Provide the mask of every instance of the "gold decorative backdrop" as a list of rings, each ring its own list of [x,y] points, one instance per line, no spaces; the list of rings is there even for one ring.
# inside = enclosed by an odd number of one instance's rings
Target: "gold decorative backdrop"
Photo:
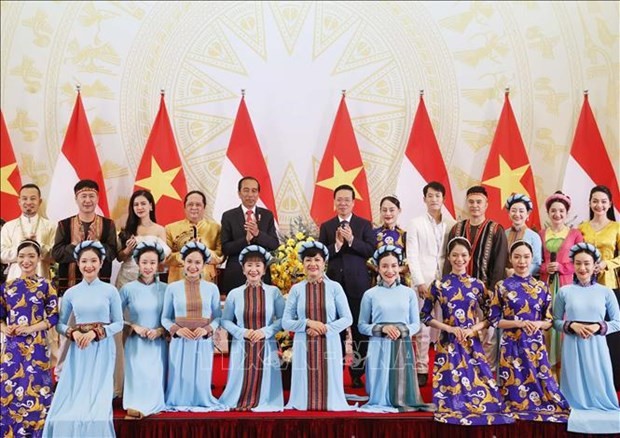
[[[75,83],[81,83],[83,100],[104,170],[113,217],[118,220],[125,211],[142,151],[158,108],[160,88],[166,89],[166,101],[190,187],[202,189],[209,195],[209,213],[219,184],[237,184],[218,178],[242,89],[271,174],[281,223],[301,214],[308,220],[314,179],[334,118],[342,89],[347,89],[347,101],[366,168],[374,207],[384,194],[393,192],[421,88],[451,177],[458,212],[463,205],[465,188],[479,181],[503,102],[503,89],[507,87],[536,178],[539,202],[560,187],[585,89],[589,89],[591,103],[613,164],[618,168],[619,156],[619,43],[618,2],[38,2],[1,1],[1,104],[24,180],[37,182],[47,195],[52,173],[75,99]],[[403,205],[420,200],[417,194]]]

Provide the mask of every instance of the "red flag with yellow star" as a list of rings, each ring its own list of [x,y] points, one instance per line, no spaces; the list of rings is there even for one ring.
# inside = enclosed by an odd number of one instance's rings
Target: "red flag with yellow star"
[[[500,223],[506,228],[512,224],[507,212],[504,207],[507,198],[514,193],[526,194],[532,201],[534,208],[527,222],[528,226],[537,230],[541,228],[533,174],[529,160],[509,99],[509,93],[506,91],[504,104],[484,170],[482,178],[482,184],[487,190],[489,197],[489,203],[486,217]]]
[[[187,192],[187,186],[186,179],[167,111],[163,93],[161,94],[160,107],[144,150],[137,172],[134,190],[141,189],[149,190],[153,195],[156,205],[156,219],[159,224],[166,225],[184,218],[183,198]]]
[[[0,203],[2,207],[1,217],[6,221],[14,219],[20,216],[21,212],[18,202],[19,196],[19,190],[21,186],[21,177],[14,153],[12,145],[2,112],[0,110],[0,118],[1,122],[0,127]]]
[[[333,196],[333,190],[340,185],[347,184],[353,187],[355,192],[354,214],[372,221],[371,207],[366,175],[344,96],[341,101],[329,139],[317,174],[310,214],[318,226],[335,215]]]

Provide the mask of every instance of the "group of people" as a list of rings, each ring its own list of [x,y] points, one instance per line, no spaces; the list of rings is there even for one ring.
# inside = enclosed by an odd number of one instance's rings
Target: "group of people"
[[[127,417],[137,419],[165,410],[196,411],[230,410],[279,411],[283,409],[386,412],[431,411],[437,421],[463,425],[505,424],[519,420],[567,422],[569,431],[592,433],[620,433],[620,410],[615,389],[620,386],[618,282],[620,267],[620,225],[615,219],[611,194],[607,187],[595,186],[590,193],[591,219],[572,229],[565,223],[571,204],[569,196],[557,191],[545,203],[551,225],[537,233],[526,227],[533,205],[527,196],[515,193],[505,203],[513,225],[507,230],[486,217],[487,193],[478,185],[467,190],[468,219],[454,223],[442,213],[445,188],[433,181],[422,190],[427,213],[413,220],[406,231],[397,224],[401,201],[390,195],[380,201],[380,227],[354,214],[355,190],[346,184],[334,189],[335,217],[320,225],[319,236],[300,245],[298,253],[306,278],[293,286],[286,297],[269,282],[270,254],[279,244],[272,211],[257,206],[261,184],[251,176],[238,181],[239,206],[223,213],[221,224],[204,219],[206,196],[198,190],[184,196],[185,219],[163,227],[156,223],[155,202],[149,191],[137,190],[131,197],[126,224],[117,236],[114,221],[97,214],[98,188],[94,181],[82,180],[73,188],[79,213],[54,225],[40,215],[41,194],[37,186],[28,183],[19,190],[22,216],[5,224],[1,232],[2,263],[8,263],[8,276],[0,291],[0,323],[4,338],[0,387],[3,436],[113,436],[112,398],[121,394]],[[213,335],[220,326],[231,336],[229,377],[219,399],[212,394]],[[294,331],[291,391],[285,405],[276,333],[282,330]],[[351,327],[353,357],[348,367],[354,387],[365,387],[370,400],[362,407],[350,406],[344,393],[343,372],[346,332]],[[419,392],[432,376],[433,403],[424,403]],[[114,258],[122,262],[115,286],[109,285]],[[431,344],[436,351],[432,372],[428,369]],[[157,277],[164,265],[168,271],[167,285]],[[53,283],[49,267],[53,260],[59,265]],[[60,378],[54,391],[52,367]],[[216,269],[226,261],[221,277]]]

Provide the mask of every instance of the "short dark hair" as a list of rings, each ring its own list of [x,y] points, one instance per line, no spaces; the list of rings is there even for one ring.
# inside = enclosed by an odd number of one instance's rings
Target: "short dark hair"
[[[38,193],[39,197],[41,197],[41,191],[39,187],[36,184],[32,183],[29,183],[22,185],[19,191],[21,193],[22,190],[27,189],[35,189]]]
[[[439,192],[445,197],[446,190],[444,186],[444,185],[439,182],[435,181],[431,181],[423,187],[423,196],[425,197],[427,194],[429,189],[432,189]]]
[[[353,187],[347,184],[342,184],[335,188],[333,194],[335,200],[336,194],[337,192],[341,190],[347,190],[351,191],[352,195],[352,199],[355,200],[355,191]]]
[[[77,195],[80,190],[87,189],[91,189],[96,191],[99,192],[99,188],[98,183],[94,181],[89,179],[84,179],[77,182],[74,187],[74,194]]]
[[[488,198],[488,194],[486,190],[483,186],[473,186],[468,189],[466,193],[466,197],[472,194],[481,194]]]
[[[203,204],[206,208],[207,203],[205,194],[202,191],[198,190],[193,190],[191,191],[190,191],[185,195],[183,205],[186,206],[189,196],[196,194],[200,195],[203,201]]]
[[[252,180],[256,182],[258,186],[258,190],[260,193],[260,183],[255,177],[251,176],[248,176],[241,178],[238,183],[238,192],[241,191],[242,185],[244,181],[248,180]]]
[[[397,208],[401,209],[400,202],[396,197],[392,195],[388,195],[388,196],[383,197],[380,202],[380,208],[384,202],[387,201],[388,201],[394,204]]]
[[[325,255],[322,249],[317,247],[312,247],[305,249],[301,254],[301,258],[302,260],[307,257],[315,257],[316,255],[320,255],[323,260],[325,260]]]

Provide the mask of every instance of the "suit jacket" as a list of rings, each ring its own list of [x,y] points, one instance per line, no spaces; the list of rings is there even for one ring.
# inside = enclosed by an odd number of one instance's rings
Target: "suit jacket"
[[[242,207],[240,206],[223,213],[221,222],[222,226],[221,231],[222,252],[228,258],[221,285],[221,289],[222,293],[226,294],[231,290],[244,284],[246,280],[238,260],[240,252],[247,246],[253,244],[259,245],[270,251],[275,250],[279,245],[279,240],[277,234],[273,213],[267,209],[256,206],[255,213],[258,223],[259,233],[257,237],[253,238],[249,244],[246,240],[246,232],[244,228],[245,220],[245,216]],[[264,279],[265,283],[270,284],[270,278],[268,269]]]
[[[375,239],[371,222],[353,214],[349,224],[352,230],[354,238],[351,247],[346,241],[337,253],[335,247],[336,231],[340,224],[339,217],[334,217],[320,226],[319,241],[327,246],[330,256],[327,269],[327,277],[341,284],[347,296],[353,298],[361,299],[364,292],[371,287],[369,271],[366,265],[367,260],[372,256],[375,250]]]

